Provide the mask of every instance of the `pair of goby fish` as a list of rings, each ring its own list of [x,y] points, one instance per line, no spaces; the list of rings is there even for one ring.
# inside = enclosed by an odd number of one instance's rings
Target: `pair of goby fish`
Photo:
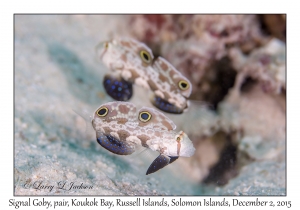
[[[145,44],[132,39],[113,39],[113,40],[101,43],[97,47],[97,56],[110,71],[111,73],[105,75],[103,82],[107,94],[117,101],[104,104],[99,107],[95,112],[92,121],[93,128],[95,129],[97,141],[101,146],[113,153],[120,155],[129,155],[136,151],[138,146],[142,146],[161,153],[152,163],[147,170],[146,175],[153,173],[173,162],[180,157],[191,157],[194,153],[195,149],[187,134],[182,131],[176,132],[176,124],[159,111],[152,108],[144,107],[138,110],[134,104],[125,101],[129,100],[133,94],[133,84],[138,85],[150,90],[154,93],[151,99],[152,104],[159,109],[169,113],[180,114],[187,110],[189,104],[188,99],[192,91],[191,83],[165,59],[161,57],[154,58],[152,51]]]

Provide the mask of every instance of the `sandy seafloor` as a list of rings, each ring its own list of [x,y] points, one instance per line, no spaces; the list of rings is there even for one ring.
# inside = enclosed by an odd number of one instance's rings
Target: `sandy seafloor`
[[[79,115],[87,116],[102,104],[113,100],[105,92],[102,85],[102,78],[107,69],[95,58],[95,46],[100,42],[108,39],[115,35],[122,36],[126,27],[122,24],[122,16],[44,15],[15,15],[15,76],[14,83],[15,87],[14,170],[15,195],[286,195],[285,178],[285,136],[276,142],[262,143],[260,136],[256,136],[256,142],[249,144],[245,150],[251,150],[251,154],[261,157],[243,166],[236,177],[232,178],[225,186],[206,185],[196,181],[190,174],[189,170],[185,170],[184,164],[192,164],[184,159],[175,162],[162,170],[150,175],[145,175],[147,168],[157,155],[147,151],[143,153],[129,156],[117,156],[103,149],[96,141],[94,132],[90,124]],[[134,97],[130,100],[138,106],[151,106],[143,89],[136,87]],[[192,127],[192,123],[198,119],[189,120],[190,117],[198,114],[191,113],[182,118],[175,116],[174,120],[180,128]],[[93,189],[66,189],[71,182],[80,185],[93,186]],[[34,189],[33,182],[37,186],[55,185],[54,189]],[[59,189],[56,184],[66,182],[65,189]],[[247,137],[241,142],[247,145]],[[271,144],[273,150],[268,152]],[[269,154],[269,157],[261,154]],[[198,108],[193,109],[196,113]]]

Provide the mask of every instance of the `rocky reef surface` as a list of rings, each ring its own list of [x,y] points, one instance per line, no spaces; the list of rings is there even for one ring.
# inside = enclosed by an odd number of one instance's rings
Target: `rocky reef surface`
[[[14,165],[15,195],[286,195],[286,104],[285,91],[286,87],[285,74],[285,17],[281,15],[268,16],[243,15],[55,15],[15,15],[15,74]],[[176,124],[179,130],[185,130],[196,147],[196,154],[190,158],[180,158],[169,166],[153,174],[146,176],[146,170],[157,154],[149,151],[140,151],[130,156],[117,156],[107,151],[97,144],[94,131],[86,118],[100,105],[113,100],[106,94],[102,84],[102,79],[107,70],[96,58],[95,47],[100,41],[123,36],[132,37],[144,42],[151,47],[156,55],[161,55],[168,60],[192,82],[193,88],[191,106],[187,113],[180,115],[167,114]],[[134,96],[130,101],[138,106],[152,106],[144,89],[135,88]],[[273,27],[272,18],[280,19],[281,27]],[[56,186],[52,189],[45,186]]]

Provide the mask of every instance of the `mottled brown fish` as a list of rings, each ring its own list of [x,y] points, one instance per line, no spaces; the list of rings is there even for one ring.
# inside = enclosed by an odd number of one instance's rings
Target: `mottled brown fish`
[[[179,114],[185,111],[189,106],[188,101],[192,88],[190,81],[185,77],[165,59],[161,57],[154,58],[151,49],[144,44],[133,39],[124,38],[122,39],[113,39],[113,40],[101,43],[97,47],[97,56],[111,71],[111,73],[105,76],[103,83],[106,90],[109,95],[116,100],[121,101],[125,101],[129,100],[133,92],[131,85],[136,84],[152,91],[154,94],[151,100],[152,104],[162,111]]]
[[[129,155],[136,151],[137,146],[142,146],[161,153],[152,163],[148,169],[146,175],[153,173],[171,163],[179,157],[189,157],[193,155],[195,150],[193,144],[186,134],[182,131],[178,132],[175,131],[176,125],[168,118],[163,114],[155,109],[144,107],[137,111],[136,107],[133,103],[116,101],[104,104],[95,111],[92,121],[92,125],[96,132],[97,142],[103,147],[113,153],[120,155]]]

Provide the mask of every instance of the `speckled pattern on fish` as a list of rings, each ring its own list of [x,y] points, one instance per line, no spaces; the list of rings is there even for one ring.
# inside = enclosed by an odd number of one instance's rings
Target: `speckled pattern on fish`
[[[133,153],[138,145],[148,148],[154,151],[158,151],[161,155],[150,165],[154,168],[149,171],[152,173],[172,162],[180,156],[189,157],[194,154],[195,149],[191,141],[183,131],[177,132],[175,131],[176,125],[168,118],[163,114],[153,108],[142,107],[138,112],[134,104],[127,102],[109,102],[101,106],[95,111],[92,123],[93,127],[95,130],[98,143],[109,151],[119,155],[128,155]],[[159,162],[164,162],[164,165],[159,165]]]
[[[191,95],[192,87],[190,81],[185,77],[173,66],[166,60],[161,57],[154,58],[151,49],[144,44],[135,40],[123,38],[100,43],[97,47],[97,56],[112,72],[116,74],[114,81],[120,81],[120,77],[129,84],[132,83],[143,87],[152,91],[155,95],[151,99],[152,104],[161,110],[166,112],[179,114],[186,110],[189,106],[187,98]],[[121,93],[116,99],[117,89],[115,86],[113,92],[109,86],[105,86],[107,93],[112,97],[117,100],[125,101],[123,96]],[[158,100],[162,98],[163,102]]]

